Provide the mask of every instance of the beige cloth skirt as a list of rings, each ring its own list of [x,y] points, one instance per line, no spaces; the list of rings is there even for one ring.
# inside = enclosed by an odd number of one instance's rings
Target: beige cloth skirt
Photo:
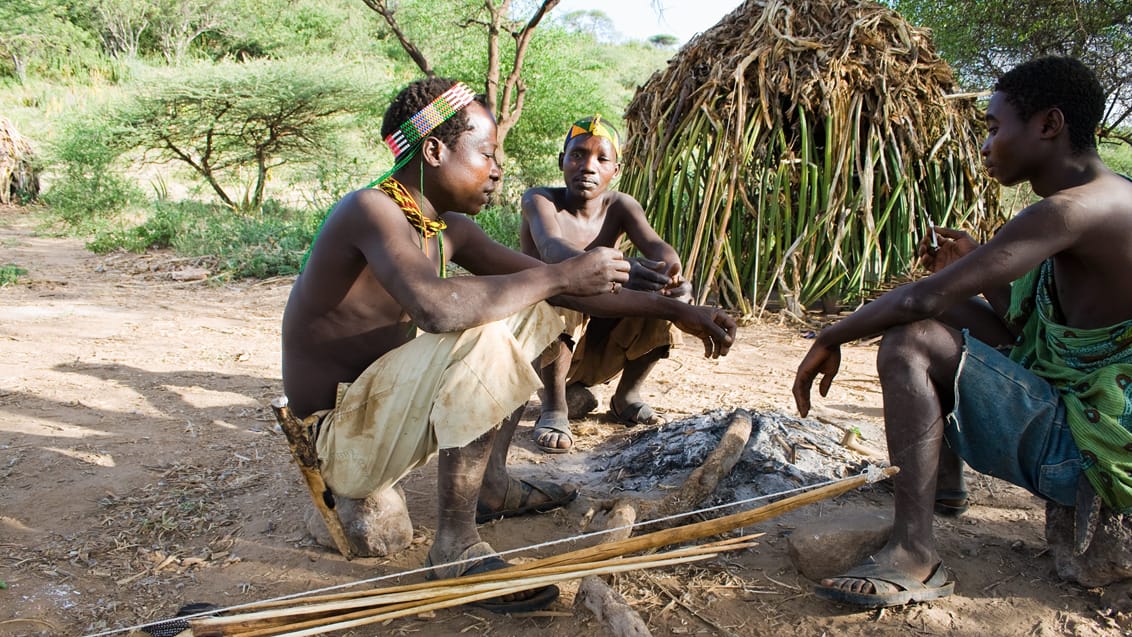
[[[323,419],[316,442],[323,478],[334,494],[358,499],[392,486],[413,469],[426,463],[440,449],[463,447],[492,429],[528,400],[542,382],[531,364],[563,330],[562,317],[544,301],[506,319],[456,333],[436,334],[424,333],[379,358],[352,383],[340,385],[335,409]]]

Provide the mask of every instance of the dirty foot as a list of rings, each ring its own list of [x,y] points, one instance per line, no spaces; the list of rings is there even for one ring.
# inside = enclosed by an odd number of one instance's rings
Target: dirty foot
[[[667,420],[658,414],[646,403],[642,401],[624,402],[614,396],[610,403],[610,415],[617,421],[628,427],[632,427],[637,425],[656,426],[666,424]]]
[[[954,588],[948,569],[940,562],[936,563],[925,579],[918,579],[890,565],[880,563],[874,558],[870,558],[839,577],[825,579],[815,589],[816,595],[829,600],[851,604],[863,608],[879,608],[937,599],[952,595]]]
[[[567,415],[559,411],[548,411],[541,413],[535,424],[532,435],[535,443],[544,452],[554,454],[566,453],[573,447],[574,441],[569,426]]]
[[[482,492],[477,504],[476,523],[481,524],[489,521],[528,514],[546,512],[567,505],[577,497],[578,492],[575,488],[547,481],[532,479],[521,479],[510,477],[501,500]]]

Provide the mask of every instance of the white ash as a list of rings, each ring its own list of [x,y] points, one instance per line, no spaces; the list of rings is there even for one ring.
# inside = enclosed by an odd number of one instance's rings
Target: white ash
[[[752,433],[745,450],[730,475],[721,482],[712,501],[703,504],[716,504],[782,493],[796,488],[824,482],[862,473],[871,463],[840,445],[841,430],[811,419],[799,419],[779,413],[751,411]],[[728,426],[733,412],[721,409],[673,422],[658,428],[642,430],[628,439],[627,443],[594,456],[589,469],[596,473],[605,473],[605,483],[611,483],[619,490],[634,491],[642,494],[667,491],[679,486],[706,458],[717,446]]]

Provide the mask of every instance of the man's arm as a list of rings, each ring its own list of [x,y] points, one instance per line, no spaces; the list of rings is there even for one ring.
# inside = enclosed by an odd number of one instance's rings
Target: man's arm
[[[608,287],[600,294],[581,296],[564,293],[546,299],[553,304],[574,309],[589,315],[607,317],[646,316],[670,320],[680,329],[701,339],[705,346],[705,355],[711,357],[725,356],[733,342],[737,327],[734,320],[721,309],[690,305],[680,300],[655,294],[623,289],[616,293],[608,293]],[[499,275],[522,270],[549,267],[537,259],[514,251],[492,240],[470,220],[458,216],[450,221],[450,230],[461,241],[452,259],[473,273],[483,275]],[[566,269],[589,253],[583,253],[560,264]],[[597,248],[591,251],[611,251],[607,248]]]
[[[531,188],[524,193],[521,200],[521,211],[525,235],[529,236],[532,246],[538,254],[532,254],[530,250],[523,250],[533,256],[537,256],[546,263],[557,263],[584,252],[565,238],[557,219],[558,209],[549,188]]]
[[[679,256],[675,250],[658,235],[648,222],[643,208],[636,199],[623,193],[615,193],[616,200],[611,207],[619,222],[620,228],[644,257],[651,260],[665,262],[671,277],[682,271]]]
[[[354,193],[351,209],[323,231],[333,231],[341,245],[353,245],[361,251],[375,277],[421,329],[430,332],[454,332],[501,319],[550,296],[566,293],[582,295],[597,294],[609,290],[612,283],[624,283],[628,278],[628,264],[616,250],[592,251],[567,264],[532,267],[505,274],[486,276],[439,278],[434,264],[422,251],[406,228],[402,213],[387,196],[374,189]],[[459,230],[453,234],[459,245],[462,234]]]
[[[839,366],[841,344],[880,333],[891,327],[938,316],[955,305],[986,290],[1009,284],[1034,268],[1046,259],[1075,245],[1084,230],[1081,224],[1070,224],[1065,210],[1047,199],[1030,206],[1005,225],[993,239],[937,273],[893,290],[820,332],[797,370],[793,391],[797,407],[803,416],[809,411],[811,385],[819,375],[823,376],[818,390],[824,397]]]

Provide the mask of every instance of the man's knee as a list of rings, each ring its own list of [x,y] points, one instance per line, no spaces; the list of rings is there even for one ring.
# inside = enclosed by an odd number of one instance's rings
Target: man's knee
[[[877,358],[878,372],[883,373],[883,368],[895,366],[904,367],[913,359],[918,356],[925,355],[931,348],[931,343],[934,337],[934,332],[941,326],[936,321],[926,320],[891,327],[884,332],[878,351]]]

